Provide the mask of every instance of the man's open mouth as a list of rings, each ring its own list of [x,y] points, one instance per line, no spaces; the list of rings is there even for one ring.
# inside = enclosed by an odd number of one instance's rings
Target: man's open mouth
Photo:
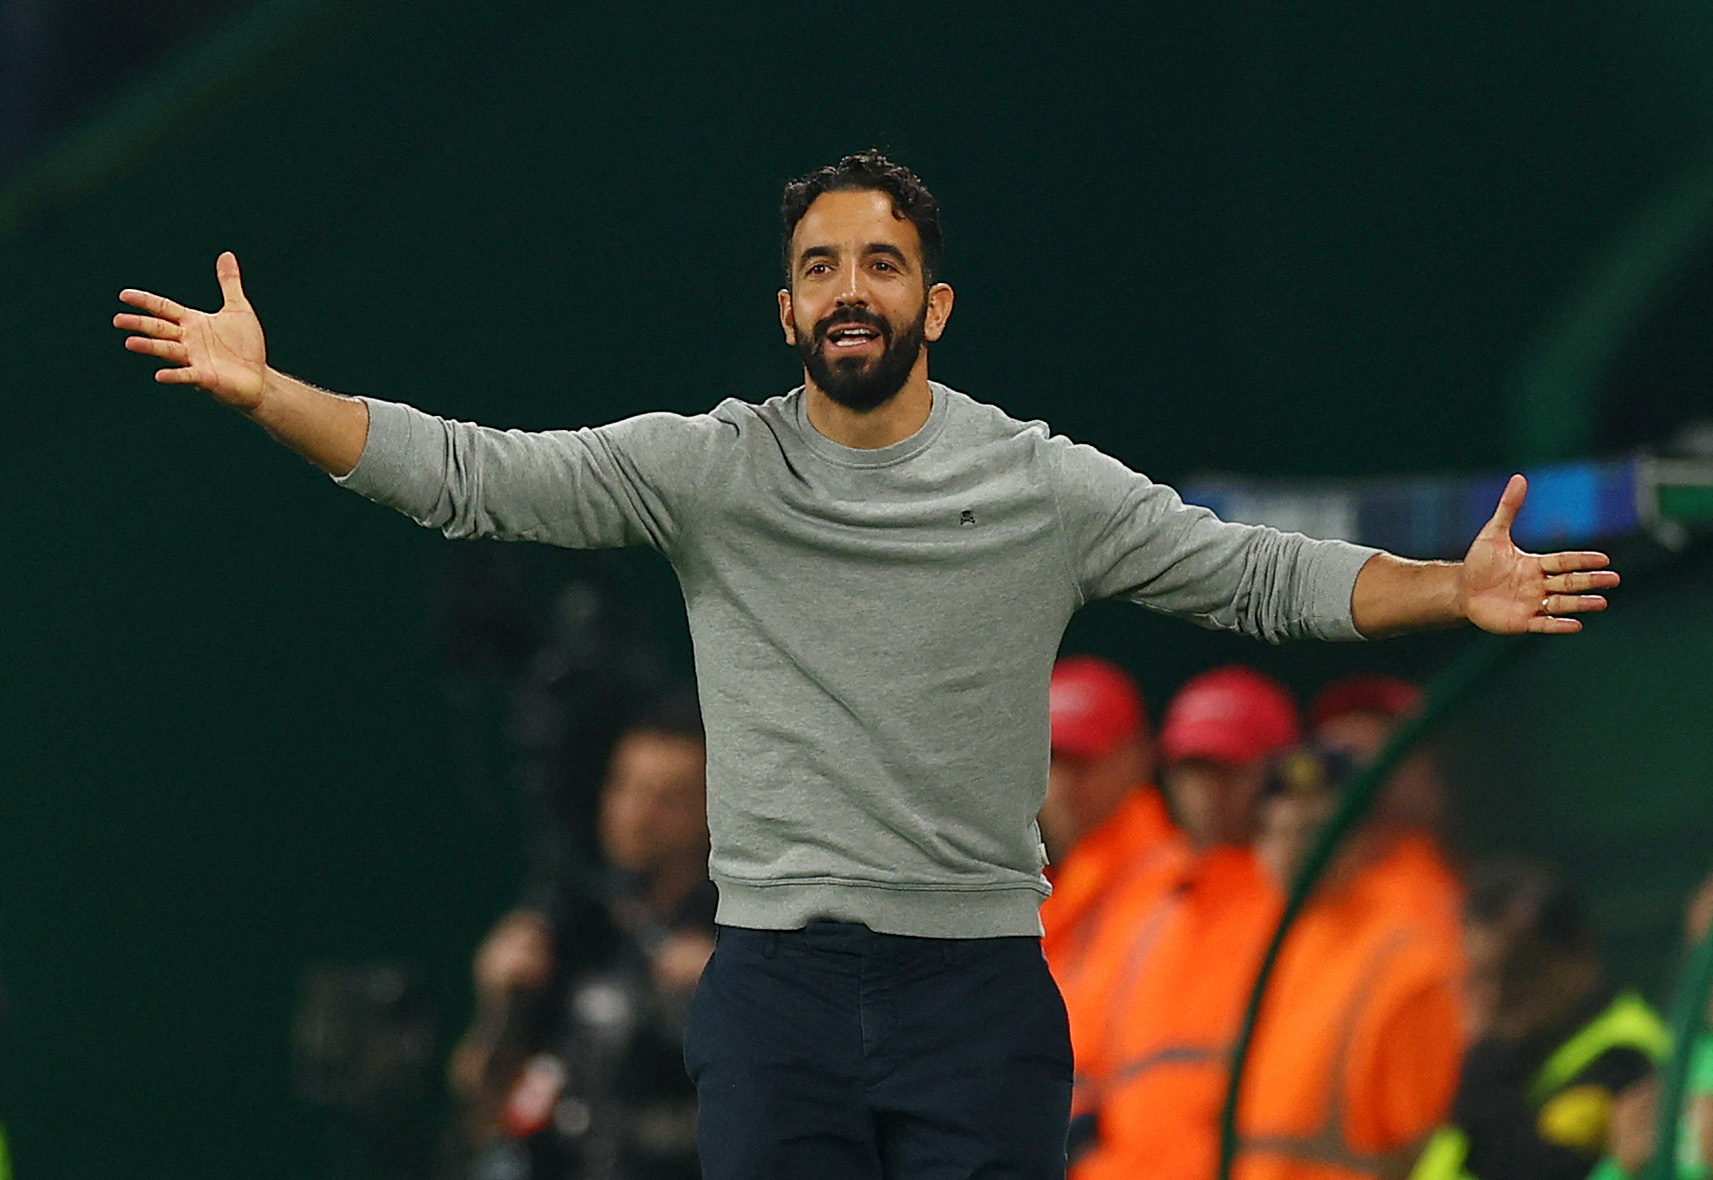
[[[838,351],[844,350],[851,351],[863,348],[881,339],[880,331],[869,326],[857,324],[846,324],[829,329],[824,336],[829,350]]]

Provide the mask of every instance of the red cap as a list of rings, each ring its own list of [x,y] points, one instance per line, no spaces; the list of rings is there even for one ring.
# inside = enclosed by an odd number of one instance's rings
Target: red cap
[[[1401,678],[1379,675],[1353,675],[1328,684],[1315,698],[1309,710],[1312,727],[1317,730],[1333,719],[1354,713],[1374,714],[1394,720],[1409,716],[1417,712],[1422,704],[1422,693],[1416,686]]]
[[[1143,735],[1147,722],[1145,708],[1133,680],[1118,665],[1094,656],[1073,656],[1058,660],[1053,669],[1050,684],[1051,743],[1053,751],[1090,759],[1104,757],[1122,743]]]
[[[1231,666],[1204,673],[1186,684],[1169,706],[1162,725],[1161,744],[1166,761],[1200,758],[1240,765],[1253,763],[1299,742],[1299,725],[1295,703],[1285,689],[1272,679],[1245,667]]]

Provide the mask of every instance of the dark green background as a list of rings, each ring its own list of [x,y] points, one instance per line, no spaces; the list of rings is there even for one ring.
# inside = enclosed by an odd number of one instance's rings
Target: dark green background
[[[507,779],[495,689],[458,684],[446,670],[434,603],[450,544],[341,492],[237,418],[151,381],[108,324],[119,287],[139,284],[208,306],[217,251],[237,250],[276,365],[324,384],[496,424],[558,427],[775,394],[797,380],[774,323],[777,191],[784,178],[875,143],[919,169],[945,205],[957,317],[933,361],[937,378],[1084,439],[1165,480],[1217,469],[1275,476],[1483,470],[1655,441],[1709,407],[1703,171],[1713,139],[1713,13],[1686,0],[1593,3],[1301,4],[842,7],[463,5],[434,1],[397,9],[307,4],[274,49],[205,43],[197,77],[169,74],[130,97],[173,117],[93,128],[100,149],[52,185],[13,184],[0,250],[0,370],[8,489],[0,721],[0,964],[12,994],[0,1094],[25,1178],[367,1175],[335,1121],[289,1094],[289,1019],[299,972],[318,961],[400,960],[430,981],[446,1038],[463,1019],[468,950],[518,881],[519,808]],[[1587,879],[1614,954],[1661,993],[1681,895],[1713,859],[1713,681],[1706,559],[1693,556],[1624,592],[1612,617],[1512,668],[1450,726],[1448,753],[1471,845],[1547,851]],[[1254,659],[1304,690],[1347,666],[1431,673],[1464,638],[1442,635],[1359,648],[1266,650],[1117,608],[1093,608],[1074,625],[1068,645],[1114,653],[1137,670],[1153,703],[1213,660]],[[618,566],[681,667],[689,661],[674,586],[659,560],[634,554]]]

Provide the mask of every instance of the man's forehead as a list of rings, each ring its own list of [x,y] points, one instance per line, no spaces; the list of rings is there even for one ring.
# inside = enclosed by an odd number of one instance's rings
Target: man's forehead
[[[853,244],[886,243],[906,248],[918,255],[921,249],[920,235],[912,222],[897,211],[889,194],[879,190],[837,190],[821,194],[810,205],[796,225],[793,235],[794,253],[815,246],[845,247]]]

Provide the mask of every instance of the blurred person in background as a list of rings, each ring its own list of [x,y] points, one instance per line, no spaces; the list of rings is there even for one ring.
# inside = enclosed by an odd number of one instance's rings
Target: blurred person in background
[[[1406,755],[1386,783],[1365,826],[1365,839],[1373,842],[1372,888],[1385,881],[1394,905],[1407,912],[1455,954],[1461,954],[1462,885],[1441,840],[1447,791],[1429,752],[1419,746]],[[1399,724],[1420,711],[1423,697],[1417,686],[1397,677],[1359,674],[1332,682],[1317,695],[1309,709],[1312,736],[1318,748],[1346,753],[1358,766],[1371,760],[1383,750]]]
[[[1270,757],[1299,741],[1297,707],[1282,685],[1245,667],[1223,667],[1194,678],[1174,697],[1161,722],[1162,782],[1181,834],[1157,869],[1116,896],[1090,954],[1100,971],[1088,986],[1101,1008],[1082,1029],[1073,1013],[1078,1148],[1084,1151],[1073,1167],[1074,1180],[1208,1180],[1217,1160],[1217,1115],[1243,1002],[1279,909],[1279,894],[1252,850]]]
[[[1148,868],[1176,834],[1159,789],[1152,783],[1154,750],[1142,699],[1132,679],[1117,665],[1094,656],[1072,656],[1057,661],[1050,682],[1051,757],[1047,790],[1039,821],[1050,860],[1048,875],[1054,890],[1042,905],[1043,952],[1067,996],[1102,912],[1123,880]]]
[[[1713,1175],[1713,997],[1709,997],[1700,1029],[1691,1048],[1684,1107],[1680,1111],[1677,1143],[1670,1175],[1674,1180],[1706,1180]],[[1657,1077],[1629,1088],[1617,1101],[1613,1110],[1610,1153],[1592,1173],[1593,1180],[1637,1180],[1645,1174],[1655,1155],[1660,1084]],[[1713,874],[1703,881],[1690,900],[1685,921],[1686,949],[1693,952],[1708,936],[1713,926]]]
[[[601,904],[563,912],[524,907],[506,915],[484,941],[475,959],[476,1019],[450,1061],[451,1085],[467,1106],[473,1160],[466,1176],[605,1177],[614,1180],[691,1180],[699,1174],[695,1149],[695,1093],[681,1063],[682,1039],[688,1000],[713,947],[715,893],[707,874],[704,737],[694,695],[686,691],[665,695],[622,733],[612,751],[599,801],[598,834],[605,867],[589,886]]]
[[[1314,744],[1322,748],[1348,751],[1359,763],[1373,758],[1382,750],[1399,723],[1421,712],[1424,697],[1418,686],[1400,677],[1374,674],[1358,674],[1331,681],[1316,694],[1307,711]],[[1445,792],[1431,765],[1415,766],[1412,756],[1394,772],[1377,806],[1376,817],[1383,815],[1398,827],[1438,833],[1444,820]]]
[[[1463,1049],[1459,957],[1415,914],[1395,904],[1392,883],[1383,870],[1389,834],[1382,825],[1364,824],[1349,832],[1324,870],[1282,945],[1252,1040],[1238,1111],[1238,1154],[1233,1174],[1243,1180],[1402,1180],[1451,1107]],[[1269,780],[1256,852],[1282,890],[1295,881],[1317,837],[1340,803],[1356,763],[1346,752],[1307,746],[1279,758]]]
[[[1470,1040],[1449,1125],[1437,1133],[1412,1176],[1419,1180],[1583,1180],[1609,1150],[1614,1111],[1648,1076],[1670,1042],[1664,1023],[1637,993],[1611,983],[1599,958],[1581,899],[1566,881],[1542,865],[1522,859],[1500,859],[1480,866],[1470,875],[1464,918]]]
[[[1114,912],[1135,904],[1128,894],[1175,856],[1176,832],[1159,789],[1152,782],[1155,752],[1141,696],[1130,676],[1113,663],[1091,656],[1072,656],[1056,662],[1050,683],[1051,756],[1047,792],[1039,820],[1050,861],[1048,872],[1053,891],[1042,905],[1043,950],[1066,1005],[1075,1059],[1092,1054],[1106,1030],[1106,987],[1110,985],[1110,964],[1102,962],[1096,936]]]

